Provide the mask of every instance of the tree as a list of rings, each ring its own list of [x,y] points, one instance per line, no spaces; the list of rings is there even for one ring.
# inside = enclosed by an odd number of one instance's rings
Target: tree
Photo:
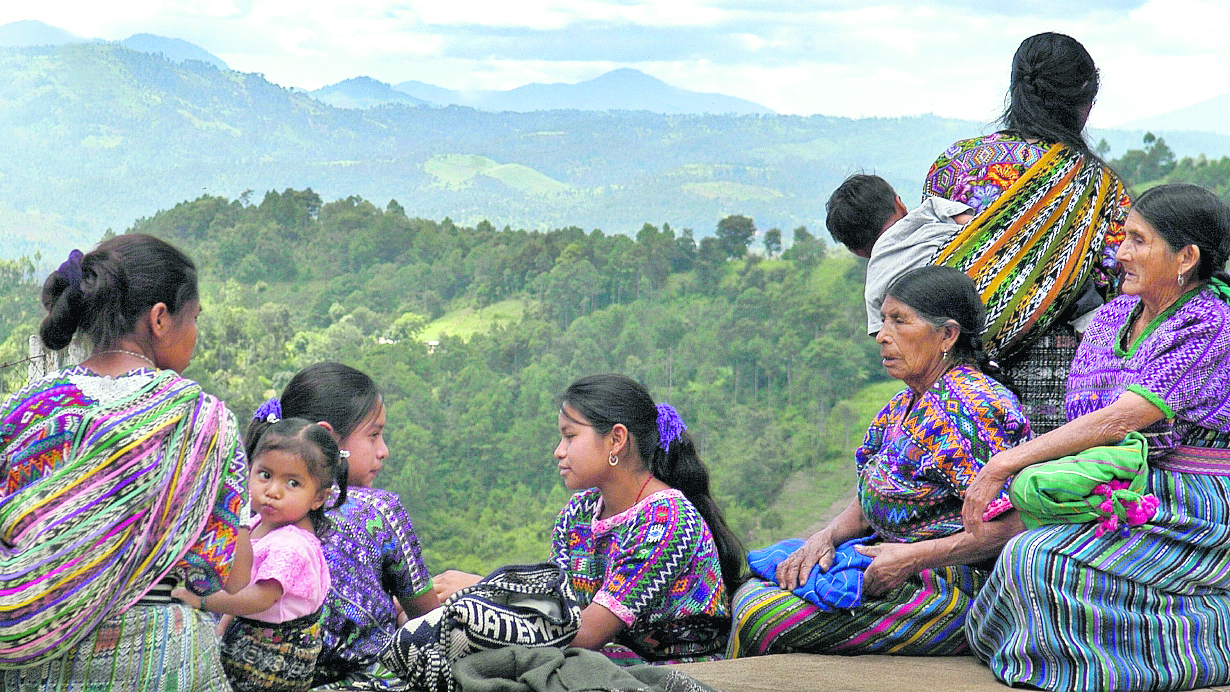
[[[718,222],[716,233],[719,246],[725,257],[732,259],[738,259],[744,256],[755,233],[755,228],[752,218],[741,215],[730,215]]]
[[[763,241],[766,254],[770,259],[781,252],[782,240],[782,235],[780,229],[774,228],[770,228],[765,234]]]

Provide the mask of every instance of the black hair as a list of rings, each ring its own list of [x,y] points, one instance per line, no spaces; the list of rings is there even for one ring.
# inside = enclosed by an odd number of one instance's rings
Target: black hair
[[[380,390],[370,376],[352,367],[333,362],[323,362],[308,366],[297,373],[286,386],[279,397],[283,416],[328,422],[339,440],[345,440],[355,428],[375,411],[381,400]]]
[[[1085,109],[1092,105],[1099,89],[1099,73],[1091,56],[1078,40],[1063,34],[1048,32],[1029,37],[1020,44],[1012,60],[1011,76],[1006,109],[1000,120],[1005,127],[1023,137],[1051,143],[1061,142],[1087,156],[1094,156],[1083,137]]]
[[[986,311],[972,279],[960,270],[945,266],[924,266],[909,271],[895,279],[885,293],[914,310],[922,319],[938,329],[952,320],[959,326],[959,334],[951,352],[954,361],[972,364],[1016,393],[1012,381],[985,352],[982,335],[985,327]]]
[[[198,298],[197,270],[191,259],[177,248],[158,238],[143,234],[125,234],[106,239],[80,260],[80,275],[72,276],[74,270],[61,267],[49,275],[42,289],[41,300],[48,313],[40,327],[40,337],[47,349],[58,350],[67,347],[77,332],[86,334],[96,349],[111,349],[119,339],[134,332],[139,319],[158,303],[165,303],[171,316],[178,315],[186,304]]]
[[[324,537],[332,527],[324,512],[340,506],[345,502],[348,486],[348,463],[340,456],[338,444],[327,429],[316,423],[300,418],[286,418],[273,422],[263,419],[256,419],[251,422],[245,435],[245,451],[251,465],[263,453],[274,450],[286,452],[303,460],[309,473],[318,484],[319,489],[328,489],[336,484],[339,490],[337,499],[332,506],[324,506],[308,511],[317,537]]]
[[[844,245],[852,251],[870,249],[894,212],[897,195],[889,183],[879,176],[866,174],[855,174],[848,177],[832,194],[826,204],[826,225],[834,240]]]
[[[653,475],[668,485],[681,491],[702,516],[715,540],[728,599],[740,585],[745,554],[740,542],[727,525],[719,508],[711,495],[709,473],[697,454],[691,436],[685,430],[663,450],[659,442],[656,405],[646,388],[637,381],[619,374],[607,373],[587,376],[574,381],[560,397],[560,406],[568,405],[584,418],[601,435],[606,435],[617,422],[627,427],[641,459]]]
[[[1230,208],[1212,192],[1193,184],[1176,183],[1156,186],[1144,192],[1131,208],[1153,227],[1175,253],[1188,245],[1196,245],[1200,251],[1200,262],[1197,269],[1197,278],[1204,282],[1214,276],[1230,284],[1230,279],[1225,270],[1227,260],[1230,256]]]

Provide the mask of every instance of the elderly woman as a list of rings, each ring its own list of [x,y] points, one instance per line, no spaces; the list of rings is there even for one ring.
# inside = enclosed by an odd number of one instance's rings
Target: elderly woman
[[[1023,40],[1012,59],[1009,105],[1002,117],[1003,131],[954,143],[934,163],[925,181],[924,198],[935,196],[969,205],[978,216],[948,242],[931,263],[957,267],[975,278],[981,298],[988,309],[986,347],[990,356],[1001,361],[1018,390],[1022,406],[1036,433],[1046,432],[1066,422],[1059,397],[1084,322],[1092,310],[1113,294],[1114,256],[1130,201],[1119,178],[1090,151],[1082,133],[1099,88],[1098,71],[1091,56],[1077,40],[1063,34],[1042,33]]]
[[[1010,476],[1030,465],[1121,440],[1131,431],[1140,431],[1149,441],[1148,489],[1161,503],[1150,524],[1099,537],[1095,524],[1054,525],[1031,530],[1010,541],[971,610],[966,627],[971,646],[1003,682],[1052,690],[1174,690],[1230,684],[1230,456],[1230,289],[1223,269],[1230,253],[1230,209],[1209,192],[1192,185],[1166,185],[1150,189],[1140,197],[1127,218],[1126,237],[1116,254],[1123,270],[1122,295],[1096,311],[1072,363],[1065,400],[1069,423],[1025,444],[992,456],[967,492],[962,514],[967,532],[983,535],[982,512]]]
[[[905,274],[890,287],[881,309],[885,324],[877,336],[885,369],[908,386],[877,415],[856,455],[858,479],[857,500],[777,567],[776,583],[753,579],[740,588],[734,598],[735,621],[727,653],[730,657],[792,652],[938,655],[959,653],[967,649],[963,629],[966,612],[987,575],[986,561],[995,557],[1009,537],[1024,528],[1015,513],[989,523],[980,535],[962,531],[960,510],[966,489],[988,458],[1025,440],[1031,431],[1013,393],[986,373],[980,338],[984,311],[969,277],[948,267],[922,267]],[[817,567],[827,571],[833,563],[836,545],[874,532],[881,541],[859,549],[873,558],[863,574],[863,599],[855,608],[826,611],[791,593]]]

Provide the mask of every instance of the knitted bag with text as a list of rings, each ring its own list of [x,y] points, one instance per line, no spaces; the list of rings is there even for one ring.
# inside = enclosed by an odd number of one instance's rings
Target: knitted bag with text
[[[450,664],[469,653],[512,645],[564,648],[569,645],[580,628],[580,612],[566,572],[552,562],[531,565],[508,566],[496,570],[476,584],[457,591],[439,608],[401,627],[381,656],[381,662],[414,688],[442,692],[455,692],[456,686]]]

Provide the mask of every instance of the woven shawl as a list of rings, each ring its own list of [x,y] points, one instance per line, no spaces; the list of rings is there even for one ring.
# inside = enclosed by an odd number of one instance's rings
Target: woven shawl
[[[62,462],[39,479],[0,500],[0,668],[33,666],[63,654],[109,616],[129,608],[173,567],[196,542],[210,514],[238,440],[234,419],[218,400],[203,394],[196,383],[165,370],[136,392],[113,403],[88,407]],[[26,430],[0,453],[11,459],[20,454],[19,445],[30,445],[63,429],[58,417],[46,413],[54,405],[55,393],[32,388],[16,397],[17,411],[6,416],[9,421],[33,421],[47,430]]]
[[[1021,348],[1051,325],[1076,299],[1099,258],[1124,190],[1121,182],[1106,166],[1061,144],[1056,144],[988,207],[963,228],[933,259],[931,263],[959,268],[973,278],[987,311],[984,345],[991,358],[1005,358]]]

